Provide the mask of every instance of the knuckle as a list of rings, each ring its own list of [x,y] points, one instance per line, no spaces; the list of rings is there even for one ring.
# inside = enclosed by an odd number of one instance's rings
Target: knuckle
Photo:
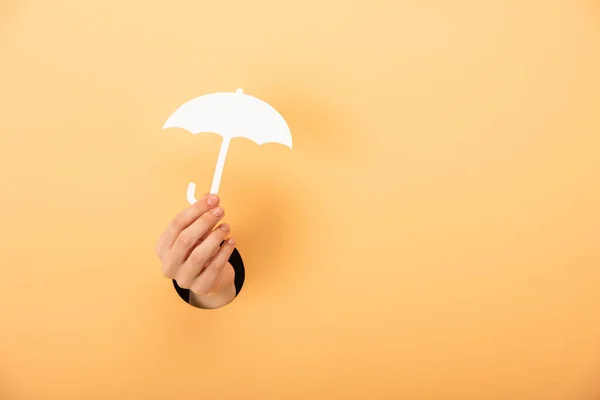
[[[178,238],[178,242],[183,246],[187,248],[188,248],[192,247],[195,243],[197,239],[189,232],[185,231],[183,232],[182,232]]]
[[[184,276],[177,278],[176,280],[178,284],[181,288],[188,289],[192,286],[192,280],[188,277],[182,277]]]
[[[203,265],[207,262],[208,258],[204,251],[195,251],[191,253],[189,257],[189,261],[196,265]]]
[[[194,282],[194,277],[189,274],[185,274],[180,272],[175,279],[176,280],[178,285],[181,287],[185,289],[189,289],[192,285]]]
[[[210,266],[216,270],[216,271],[220,272],[226,264],[227,262],[227,258],[224,256],[220,256],[214,258],[213,261],[213,265]]]
[[[155,255],[161,259],[163,258],[163,254],[164,252],[162,242],[161,244],[160,242],[156,244],[154,248]]]
[[[172,279],[174,279],[175,275],[175,269],[171,264],[167,263],[163,263],[162,266],[162,274],[166,277]]]
[[[172,225],[177,228],[183,229],[185,227],[187,219],[186,215],[183,211],[175,216],[172,222]]]

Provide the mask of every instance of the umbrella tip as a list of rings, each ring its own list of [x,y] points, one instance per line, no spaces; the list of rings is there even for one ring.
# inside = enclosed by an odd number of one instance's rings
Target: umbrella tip
[[[236,88],[236,93],[239,94],[243,94],[243,90],[242,88],[238,88],[237,90]]]

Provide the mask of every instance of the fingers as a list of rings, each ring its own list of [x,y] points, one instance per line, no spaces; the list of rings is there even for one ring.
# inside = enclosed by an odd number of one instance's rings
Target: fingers
[[[207,194],[193,205],[181,211],[170,223],[157,242],[155,250],[156,254],[162,259],[166,251],[171,248],[182,231],[188,227],[202,215],[207,211],[216,206],[219,202],[218,196],[210,196]]]
[[[203,237],[213,229],[218,221],[224,216],[224,211],[221,207],[217,207],[205,213],[188,227],[181,232],[169,252],[169,262],[177,264],[183,264],[202,237]]]
[[[213,287],[218,280],[220,275],[228,261],[235,247],[235,240],[231,238],[226,241],[222,245],[215,256],[210,261],[208,265],[202,273],[194,280],[189,289],[200,296],[210,294]]]
[[[230,230],[229,224],[222,224],[216,229],[209,233],[203,241],[193,249],[182,267],[177,273],[176,279],[180,287],[189,288],[194,280],[199,276],[212,258],[216,256],[220,249],[220,244],[226,237]]]

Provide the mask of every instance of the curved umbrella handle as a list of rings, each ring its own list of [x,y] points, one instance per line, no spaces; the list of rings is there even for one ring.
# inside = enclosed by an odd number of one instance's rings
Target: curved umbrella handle
[[[188,201],[190,205],[192,205],[197,202],[197,199],[195,197],[195,193],[196,187],[195,183],[191,182],[188,184],[187,195],[187,201]]]

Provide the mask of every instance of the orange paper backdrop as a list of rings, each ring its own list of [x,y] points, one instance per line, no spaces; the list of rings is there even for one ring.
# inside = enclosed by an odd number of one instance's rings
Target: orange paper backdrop
[[[382,399],[573,400],[598,395],[600,371],[600,3],[582,0],[501,0],[256,1],[4,0],[0,2],[0,264],[0,399]],[[164,120],[184,101],[209,92],[234,91],[237,87],[272,104],[290,123],[295,148],[275,144],[257,145],[243,138],[232,141],[219,193],[248,272],[245,285],[236,301],[219,310],[198,310],[183,303],[161,273],[153,249],[156,238],[175,213],[186,206],[185,189],[189,180],[208,191],[221,140],[216,134],[192,135],[180,129],[161,130]]]

